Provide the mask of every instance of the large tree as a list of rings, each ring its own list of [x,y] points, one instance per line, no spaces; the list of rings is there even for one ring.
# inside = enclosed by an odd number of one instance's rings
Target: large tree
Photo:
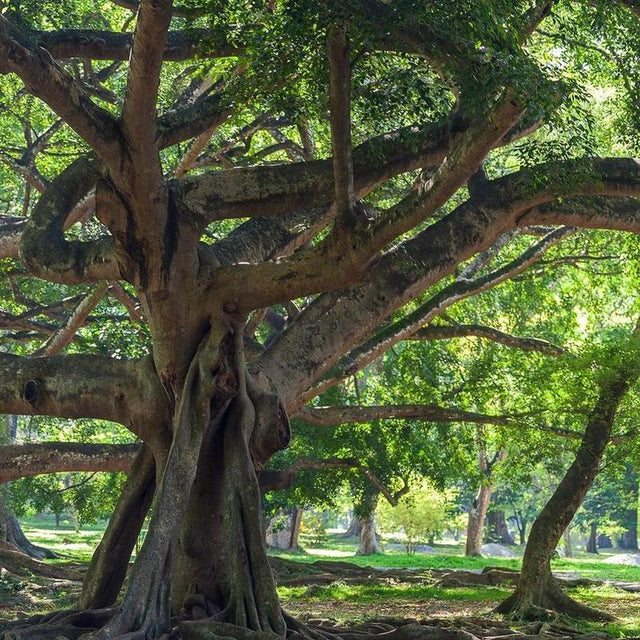
[[[2,159],[23,177],[25,188],[7,176],[9,213],[0,224],[0,251],[14,260],[9,273],[68,286],[120,281],[138,299],[151,342],[150,354],[131,360],[88,351],[56,356],[0,354],[0,409],[6,413],[99,418],[124,424],[143,444],[83,587],[82,607],[111,605],[120,591],[132,547],[153,495],[154,506],[145,542],[132,569],[126,593],[118,610],[65,619],[71,625],[99,628],[94,638],[158,638],[168,629],[171,614],[208,618],[209,627],[229,636],[235,626],[280,635],[303,628],[282,613],[263,545],[257,472],[291,438],[287,415],[299,412],[306,402],[421,328],[441,308],[526,267],[536,255],[580,227],[640,232],[640,168],[634,158],[581,156],[599,149],[590,135],[589,96],[575,80],[586,56],[602,55],[601,66],[626,65],[634,52],[635,15],[622,6],[603,12],[594,3],[506,2],[441,4],[355,0],[340,3],[274,2],[195,2],[175,7],[169,0],[113,1],[113,7],[72,0],[35,7],[11,1],[0,16],[0,56],[7,137],[24,136],[24,145],[8,143]],[[478,263],[453,275],[470,257],[506,243],[522,228],[545,235],[502,269],[477,278]],[[287,322],[275,340],[255,344],[267,308],[287,304]],[[541,148],[524,147],[520,163],[500,152],[548,123]],[[623,72],[624,83],[609,73],[610,87],[633,95],[634,76]],[[585,52],[581,38],[594,26],[607,35]],[[31,316],[22,314],[16,337],[41,329]],[[71,226],[93,214],[96,222],[78,235]],[[634,147],[621,138],[618,148],[629,155]],[[619,117],[634,116],[631,99]],[[549,64],[551,56],[563,54],[562,64]],[[564,37],[568,24],[577,39]],[[33,637],[28,629],[13,637]]]

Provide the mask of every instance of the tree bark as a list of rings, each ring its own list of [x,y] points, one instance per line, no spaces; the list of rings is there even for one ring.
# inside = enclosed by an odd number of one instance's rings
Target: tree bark
[[[493,490],[493,484],[482,483],[477,494],[469,508],[467,532],[465,551],[465,556],[481,556],[481,549],[483,541],[484,527],[485,519],[488,509],[490,500]]]
[[[586,552],[593,554],[598,554],[597,537],[598,539],[597,528],[597,522],[591,522],[589,528],[589,535],[586,547]]]
[[[505,512],[501,509],[495,509],[488,512],[487,517],[487,523],[489,530],[489,538],[491,541],[506,545],[512,546],[516,544],[514,539],[508,529],[505,517]]]
[[[216,615],[217,619],[257,631],[269,631],[284,636],[285,625],[266,554],[260,505],[260,492],[249,444],[257,417],[259,399],[251,398],[247,391],[241,392],[231,404],[220,423],[211,425],[202,448],[196,476],[190,495],[188,508],[177,540],[172,590],[174,613],[185,610],[195,617]],[[270,417],[271,427],[277,430],[282,429],[277,404],[273,406],[276,414]],[[222,514],[212,518],[211,514]]]
[[[82,587],[78,607],[98,609],[110,606],[116,601],[127,573],[129,561],[151,503],[155,488],[156,465],[148,447],[143,447],[138,453],[104,535],[94,553]]]
[[[571,529],[568,525],[563,534],[565,557],[569,558],[573,557],[572,543],[571,536]]]
[[[371,516],[363,519],[361,521],[360,543],[357,552],[358,555],[370,555],[380,553],[380,547],[376,533],[375,518],[373,514]]]
[[[583,438],[574,460],[552,496],[534,521],[523,558],[519,583],[513,595],[499,605],[495,611],[526,619],[546,617],[549,609],[564,612],[573,616],[594,619],[608,619],[610,616],[574,601],[561,591],[551,572],[551,558],[564,531],[570,523],[597,475],[604,452],[611,435],[617,409],[632,382],[637,379],[637,364],[627,357],[600,383],[600,392],[594,408],[589,416]],[[630,341],[632,348],[637,337],[635,331]]]

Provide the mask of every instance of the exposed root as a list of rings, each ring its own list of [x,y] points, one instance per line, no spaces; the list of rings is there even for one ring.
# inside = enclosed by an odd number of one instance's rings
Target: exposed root
[[[573,618],[592,621],[614,621],[615,617],[605,612],[577,602],[561,590],[557,583],[552,582],[544,592],[542,596],[535,600],[532,596],[518,590],[496,607],[493,612],[507,615],[511,620],[532,621],[545,621],[557,619],[559,614],[563,614]]]
[[[83,575],[79,572],[73,569],[59,565],[52,565],[36,560],[23,552],[13,545],[3,541],[0,545],[0,567],[15,575],[22,577],[27,577],[31,575],[36,575],[56,579],[76,581],[82,581]]]
[[[293,586],[302,585],[323,585],[338,581],[349,583],[369,582],[381,577],[398,579],[404,582],[422,582],[426,579],[446,574],[450,571],[402,569],[382,570],[371,567],[363,567],[347,562],[318,560],[312,563],[302,563],[287,559],[276,557],[270,557],[269,562],[279,585]]]
[[[519,579],[519,572],[492,568],[479,573],[475,573],[463,571],[455,571],[445,574],[436,585],[440,587],[452,587],[478,585],[494,586],[507,584],[517,586]]]
[[[606,633],[592,633],[584,634],[569,626],[553,621],[538,621],[516,630],[505,626],[500,626],[491,618],[454,618],[421,620],[397,618],[383,618],[356,625],[342,626],[328,620],[302,621],[284,613],[286,631],[283,636],[270,631],[257,631],[217,620],[215,616],[199,620],[173,619],[170,632],[149,635],[142,631],[129,632],[111,636],[110,640],[281,640],[363,640],[378,638],[382,640],[610,640]],[[115,608],[91,611],[62,611],[13,623],[0,628],[0,640],[88,640],[114,616]]]

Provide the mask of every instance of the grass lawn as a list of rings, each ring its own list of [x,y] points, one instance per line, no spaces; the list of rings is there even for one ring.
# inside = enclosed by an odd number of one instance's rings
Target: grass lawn
[[[279,586],[278,591],[287,612],[305,619],[332,619],[342,623],[358,622],[375,617],[392,617],[409,618],[477,616],[488,615],[493,607],[510,593],[510,588],[477,586],[456,588],[438,587],[429,575],[429,569],[456,569],[479,570],[488,565],[519,569],[520,558],[464,558],[461,545],[445,544],[435,545],[436,553],[407,554],[396,547],[384,553],[371,556],[356,556],[357,541],[343,538],[336,533],[321,537],[300,536],[304,551],[289,552],[269,551],[273,555],[305,563],[321,560],[347,561],[362,566],[397,568],[414,568],[424,571],[424,579],[408,581],[386,576],[382,571],[369,581],[359,583],[337,580],[327,585]],[[71,606],[78,591],[78,585],[69,583],[51,584],[39,579],[27,580],[5,575],[0,578],[0,618],[6,619]],[[24,532],[34,543],[49,547],[62,555],[62,561],[75,560],[88,561],[104,530],[106,523],[102,522],[76,530],[73,522],[63,519],[57,530],[53,516],[45,515],[23,521]],[[582,630],[604,631],[617,638],[640,636],[640,594],[626,592],[608,585],[571,590],[577,600],[608,611],[619,617],[615,623],[579,625]],[[640,567],[608,564],[603,561],[612,553],[603,553],[597,557],[582,555],[578,558],[553,560],[553,570],[595,579],[640,582]]]

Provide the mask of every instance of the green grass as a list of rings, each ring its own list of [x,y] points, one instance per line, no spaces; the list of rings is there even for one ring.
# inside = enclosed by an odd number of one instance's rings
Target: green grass
[[[270,550],[270,554],[301,562],[314,562],[319,559],[348,561],[360,566],[426,569],[451,569],[480,570],[489,565],[504,568],[518,570],[521,562],[520,558],[506,558],[492,557],[472,558],[464,557],[462,545],[434,545],[438,553],[428,554],[419,553],[411,554],[396,550],[368,556],[356,556],[357,542],[337,535],[328,535],[320,542],[314,540],[314,546],[306,546],[307,541],[303,535],[300,541],[305,551],[283,552]],[[610,580],[630,582],[640,582],[640,566],[632,566],[609,564],[605,562],[607,557],[617,552],[602,553],[595,558],[590,554],[580,554],[574,558],[560,558],[552,561],[552,571],[577,573],[582,577],[597,580]],[[516,547],[516,553],[521,553],[522,549]],[[332,551],[340,551],[332,556]]]
[[[28,539],[35,544],[50,549],[61,557],[50,562],[65,562],[70,560],[88,562],[101,539],[107,525],[107,521],[101,520],[95,523],[85,524],[79,529],[69,517],[61,517],[59,526],[56,528],[55,517],[50,514],[40,514],[36,516],[22,519],[20,523]]]
[[[333,617],[347,622],[373,615],[407,616],[412,617],[484,614],[511,592],[508,588],[475,586],[458,588],[439,588],[428,582],[418,583],[386,579],[381,572],[380,580],[358,584],[337,581],[325,586],[280,586],[278,591],[286,608],[296,615],[326,617]],[[301,536],[301,543],[307,550],[292,552],[270,551],[270,554],[303,563],[310,563],[320,560],[340,560],[363,566],[398,568],[480,570],[489,565],[513,569],[519,569],[521,558],[464,558],[462,545],[436,544],[437,554],[416,553],[411,555],[396,549],[372,556],[356,556],[357,541],[333,534],[322,537]],[[84,526],[78,531],[70,518],[63,518],[58,529],[52,515],[23,519],[22,524],[26,534],[34,543],[51,548],[62,556],[60,561],[75,560],[88,561],[104,532],[105,522]],[[583,602],[615,613],[619,620],[608,625],[582,626],[585,630],[605,631],[615,638],[628,637],[640,633],[640,596],[605,585],[572,590],[572,594]],[[591,579],[640,582],[640,567],[608,564],[604,562],[609,553],[601,553],[598,557],[586,556],[569,559],[557,559],[552,562],[553,571],[570,572]],[[67,596],[41,589],[34,598],[32,586],[8,577],[0,587],[4,591],[9,609],[14,601],[24,610],[35,612],[67,606]]]

